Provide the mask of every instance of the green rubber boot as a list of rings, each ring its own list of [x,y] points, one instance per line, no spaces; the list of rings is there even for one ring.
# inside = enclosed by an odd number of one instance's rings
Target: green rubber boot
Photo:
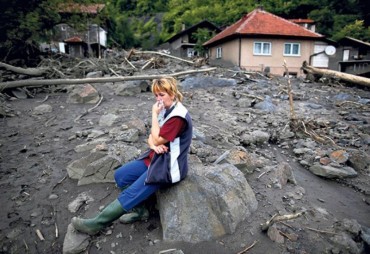
[[[131,210],[130,212],[123,215],[119,218],[119,221],[122,223],[127,224],[132,223],[138,221],[143,221],[148,219],[149,217],[149,212],[147,208],[143,205],[139,205]]]
[[[116,200],[111,203],[102,210],[96,217],[89,219],[83,219],[75,217],[72,218],[72,224],[76,230],[90,235],[94,235],[117,219],[125,213],[125,211],[118,200],[117,198]]]

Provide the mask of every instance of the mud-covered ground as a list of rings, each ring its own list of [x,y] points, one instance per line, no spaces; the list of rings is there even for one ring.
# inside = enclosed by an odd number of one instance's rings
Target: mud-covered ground
[[[60,89],[29,89],[34,92],[34,98],[19,99],[2,96],[14,115],[0,118],[0,190],[1,194],[0,225],[0,253],[62,253],[64,237],[71,219],[75,214],[70,213],[67,207],[80,193],[87,192],[95,198],[86,211],[83,206],[77,213],[82,216],[91,216],[102,206],[113,200],[119,192],[112,183],[77,186],[77,181],[67,177],[66,165],[82,156],[73,150],[76,146],[85,142],[83,137],[71,138],[77,133],[97,128],[100,117],[114,109],[122,118],[118,126],[135,116],[143,120],[149,126],[150,111],[154,98],[150,92],[125,97],[115,95],[111,84],[92,84],[104,98],[101,104],[78,121],[73,121],[93,105],[67,103],[68,92]],[[176,249],[188,253],[356,253],[352,248],[338,247],[329,239],[337,235],[335,225],[346,219],[355,220],[362,226],[370,227],[370,175],[362,172],[355,178],[347,180],[330,180],[319,177],[313,174],[300,164],[298,159],[292,151],[293,146],[282,146],[279,140],[256,147],[246,147],[248,151],[255,152],[271,158],[275,165],[287,161],[293,170],[297,186],[288,184],[281,189],[273,188],[269,173],[263,168],[246,175],[247,180],[256,194],[258,209],[238,227],[235,233],[208,242],[193,244],[162,241],[162,236],[160,219],[157,211],[152,210],[150,220],[129,225],[121,224],[117,221],[109,228],[93,238],[85,253],[158,253],[163,250]],[[222,119],[217,116],[220,104],[225,108],[226,115],[248,118],[243,108],[236,106],[235,91],[242,91],[244,87],[254,85],[250,80],[236,86],[224,87],[194,88],[185,92],[185,103],[193,118],[194,126],[209,126],[207,135],[212,135],[212,131],[221,134],[230,130],[226,117]],[[370,92],[363,88],[317,83],[307,83],[299,90],[334,114],[344,110],[359,111],[358,107],[344,108],[334,106],[326,93],[314,92],[315,90],[328,91],[332,89],[346,93],[360,94],[362,98],[370,98]],[[282,210],[293,213],[302,209],[309,211],[305,215],[277,224],[285,229],[284,243],[276,243],[269,238],[266,233],[261,231],[260,225]],[[51,105],[54,111],[41,115],[33,115],[33,109],[43,103]],[[286,193],[296,190],[298,185],[304,189],[301,198],[291,199],[287,198]],[[212,146],[226,149],[231,147],[213,138]],[[284,79],[266,81],[273,86],[283,83]],[[366,109],[361,108],[361,114],[370,119],[368,104]],[[247,128],[251,123],[240,120],[240,124]],[[288,100],[278,102],[287,108]],[[303,84],[302,80],[293,80],[295,84]],[[45,239],[43,241],[37,233],[37,229]],[[256,89],[255,94],[264,97]],[[263,118],[267,121],[273,115]],[[356,238],[357,243],[361,243],[361,239]],[[286,120],[290,119],[288,110]],[[254,246],[245,250],[255,242]],[[145,136],[140,142],[145,142]]]

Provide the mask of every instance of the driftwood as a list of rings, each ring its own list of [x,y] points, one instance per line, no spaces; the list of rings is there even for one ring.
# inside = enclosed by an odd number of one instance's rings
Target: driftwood
[[[102,78],[96,78],[74,79],[60,79],[38,80],[23,80],[4,82],[0,82],[0,91],[11,88],[33,86],[56,85],[71,85],[93,83],[98,83],[115,82],[135,80],[148,80],[155,79],[163,77],[168,76],[176,77],[194,73],[207,72],[211,71],[216,70],[216,66],[212,68],[202,69],[196,70],[192,70],[174,73],[168,74],[149,75],[127,76],[112,77]]]
[[[47,69],[43,68],[23,68],[17,67],[4,63],[0,62],[0,67],[2,67],[8,70],[16,73],[21,74],[32,76],[41,76],[47,73],[48,71]]]
[[[352,83],[364,86],[370,87],[370,79],[368,78],[363,77],[350,74],[331,70],[321,69],[316,68],[308,65],[307,62],[304,62],[301,68],[309,73],[324,76],[324,75],[343,80]]]
[[[303,211],[292,214],[282,215],[276,215],[272,216],[272,218],[265,222],[266,223],[261,224],[261,227],[262,231],[265,231],[276,222],[284,221],[294,219],[299,217],[303,215],[306,211],[303,210]]]
[[[167,57],[181,61],[194,65],[192,64],[196,64],[192,61],[191,61],[180,58],[170,55],[160,52],[154,51],[141,51],[131,50],[128,57],[127,57],[128,59],[131,55],[140,54],[155,54]]]

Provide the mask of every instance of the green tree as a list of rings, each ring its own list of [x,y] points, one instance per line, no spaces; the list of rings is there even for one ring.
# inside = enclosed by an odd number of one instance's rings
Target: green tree
[[[37,1],[15,0],[13,1],[2,1],[1,5],[3,10],[2,16],[0,14],[0,56],[2,61],[10,60],[14,58],[33,58],[33,55],[38,53],[37,41],[46,41],[52,35],[51,31],[55,23],[59,21],[60,17],[56,11],[58,2],[57,0],[51,1]]]
[[[345,37],[346,36],[352,37],[357,39],[366,41],[370,41],[370,28],[365,28],[364,25],[364,21],[362,20],[357,20],[345,26],[333,36],[333,39],[337,41]]]
[[[213,37],[215,34],[207,29],[203,28],[199,28],[196,32],[192,34],[193,38],[196,42],[194,49],[197,51],[199,56],[205,56],[206,50],[203,46],[203,42],[204,43]]]

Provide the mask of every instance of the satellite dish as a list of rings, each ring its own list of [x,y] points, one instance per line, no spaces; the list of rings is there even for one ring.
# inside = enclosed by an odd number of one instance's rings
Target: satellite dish
[[[331,46],[327,46],[325,49],[325,53],[330,56],[334,55],[336,51],[336,48],[335,47],[330,45]]]

